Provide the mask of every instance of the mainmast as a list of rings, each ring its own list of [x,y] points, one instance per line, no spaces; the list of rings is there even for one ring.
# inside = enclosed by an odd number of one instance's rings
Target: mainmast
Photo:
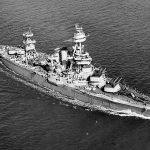
[[[76,33],[74,33],[73,42],[76,44],[73,47],[74,53],[73,51],[73,56],[75,61],[78,66],[78,69],[81,70],[83,66],[90,65],[92,60],[92,59],[89,55],[89,53],[84,51],[84,45],[81,43],[85,42],[88,35],[85,34],[82,27],[81,27],[77,24],[75,24]]]
[[[75,44],[75,46],[73,46],[74,52],[74,54],[80,55],[81,54],[85,51],[82,50],[84,49],[84,45],[81,44],[84,42],[85,42],[87,37],[83,31],[83,28],[78,25],[80,24],[75,24],[76,33],[74,33],[73,41]]]
[[[79,24],[75,24],[75,28],[76,32],[74,34],[74,38],[73,36],[72,41],[76,44],[73,47],[73,59],[75,63],[74,66],[76,68],[76,72],[77,72],[79,76],[85,79],[92,74],[93,74],[93,68],[91,63],[92,59],[89,54],[88,52],[84,51],[84,47],[83,42],[85,42],[87,37],[89,36],[84,33],[83,29]]]

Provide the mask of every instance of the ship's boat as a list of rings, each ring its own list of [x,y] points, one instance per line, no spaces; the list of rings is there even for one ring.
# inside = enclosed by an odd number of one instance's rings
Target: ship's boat
[[[149,97],[134,90],[121,83],[121,78],[114,79],[108,75],[106,75],[106,70],[96,66],[92,64],[92,59],[88,52],[85,51],[83,43],[89,35],[85,34],[82,27],[77,24],[76,23],[75,28],[76,31],[72,40],[75,44],[71,49],[64,47],[55,49],[52,55],[40,52],[37,52],[35,46],[36,42],[33,38],[33,32],[30,30],[23,33],[23,45],[21,48],[19,47],[0,45],[0,59],[3,64],[13,72],[22,78],[31,83],[46,89],[47,90],[51,90],[67,97],[70,98],[68,102],[78,105],[91,108],[100,110],[109,113],[117,115],[117,114],[121,114],[141,117],[150,119],[150,99]]]
[[[23,49],[17,48],[13,48],[15,49],[9,49],[8,52],[9,55],[24,55],[25,54],[25,50]]]

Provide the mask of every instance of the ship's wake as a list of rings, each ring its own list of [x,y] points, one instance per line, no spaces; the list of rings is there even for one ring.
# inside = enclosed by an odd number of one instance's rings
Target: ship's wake
[[[108,109],[102,106],[92,105],[88,103],[82,102],[76,99],[73,99],[63,95],[58,92],[56,92],[53,90],[45,88],[40,87],[32,83],[28,82],[20,77],[20,76],[11,70],[6,67],[1,63],[0,65],[3,66],[0,68],[0,72],[4,72],[7,76],[12,78],[20,82],[24,83],[24,84],[42,92],[49,95],[59,99],[63,101],[64,103],[68,103],[72,104],[75,109],[79,106],[83,107],[86,109],[84,110],[97,111],[95,110],[101,111],[108,114],[120,116],[124,117],[129,116],[127,117],[131,116],[138,117],[136,118],[150,119],[150,117],[146,117],[142,115],[138,114],[135,112],[133,112],[129,109],[124,110],[120,111],[115,110],[111,109]],[[68,104],[64,104],[67,106],[68,106]]]

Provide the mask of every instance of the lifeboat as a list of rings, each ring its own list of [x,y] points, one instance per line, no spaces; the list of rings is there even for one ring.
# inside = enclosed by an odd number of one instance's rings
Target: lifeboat
[[[77,86],[87,86],[88,82],[85,80],[74,80],[73,83]]]
[[[14,54],[23,55],[25,54],[25,50],[23,49],[10,49],[9,51],[8,49],[8,54],[11,55],[16,55]]]

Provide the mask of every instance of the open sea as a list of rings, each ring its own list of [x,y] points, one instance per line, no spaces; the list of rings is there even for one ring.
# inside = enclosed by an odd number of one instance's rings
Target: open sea
[[[118,76],[123,78],[123,82],[145,94],[150,96],[150,5],[150,0],[0,0],[0,44],[7,45],[20,45],[22,42],[22,33],[30,27],[35,35],[37,51],[52,53],[54,48],[65,45],[70,47],[72,44],[64,41],[71,38],[74,32],[74,23],[80,23],[84,28],[85,32],[90,34],[85,44],[85,48],[93,58],[93,62],[107,69],[108,74],[114,77]],[[34,88],[14,77],[4,69],[0,67],[0,150],[150,150],[150,120],[146,120],[133,117],[125,117],[109,115],[98,111],[89,111],[84,108],[71,105],[63,102],[50,94],[46,94],[39,89]]]

